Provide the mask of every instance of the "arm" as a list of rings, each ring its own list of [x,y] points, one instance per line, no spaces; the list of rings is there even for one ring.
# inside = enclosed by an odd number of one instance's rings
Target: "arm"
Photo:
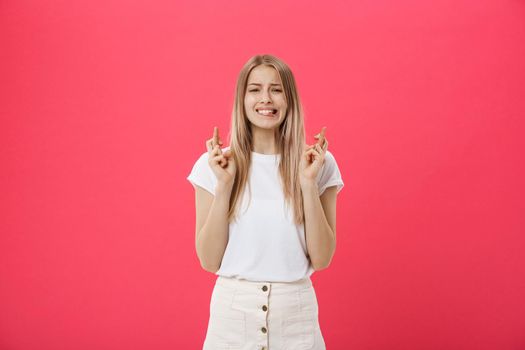
[[[206,141],[206,145],[208,152],[208,163],[217,179],[217,184],[214,191],[215,196],[198,186],[195,187],[196,193],[196,251],[202,267],[207,271],[215,273],[219,270],[227,245],[229,237],[229,223],[228,219],[229,205],[231,194],[233,187],[236,169],[235,163],[231,149],[223,153],[220,147],[222,143],[219,136],[218,127],[214,127],[214,131],[213,138]]]
[[[219,269],[228,241],[229,226],[228,217],[229,204],[232,188],[232,186],[228,185],[218,184],[215,190],[215,196],[198,186],[195,187],[196,203],[196,251],[202,267],[207,271],[214,273]]]
[[[328,187],[320,197],[318,191],[317,184],[313,183],[308,183],[302,187],[305,217],[305,229],[307,249],[312,265],[315,270],[320,270],[328,267],[335,252],[336,244],[336,204],[337,190],[336,186]]]

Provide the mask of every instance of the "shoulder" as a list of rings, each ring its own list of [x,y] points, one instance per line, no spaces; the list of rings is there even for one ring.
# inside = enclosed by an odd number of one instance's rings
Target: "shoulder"
[[[204,151],[206,152],[201,153],[198,158],[195,162],[190,173],[186,178],[195,185],[197,185],[203,188],[212,194],[216,193],[215,192],[215,188],[217,183],[217,179],[210,164],[209,159],[209,155],[208,151]],[[226,147],[221,150],[226,151],[230,147]]]
[[[321,170],[318,175],[318,184],[321,195],[326,188],[333,186],[337,186],[337,192],[340,191],[344,184],[342,180],[342,176],[336,161],[335,157],[332,152],[326,150],[324,160],[325,160]]]
[[[334,161],[335,161],[335,157],[332,152],[330,152],[327,148],[325,155],[325,160]]]
[[[337,163],[335,157],[331,151],[327,150],[326,150],[324,158],[324,162],[318,175],[318,180],[322,180],[322,179],[327,177],[331,174],[338,169]]]
[[[336,159],[333,153],[328,150],[327,149],[325,154],[324,161],[325,159],[324,165],[325,167],[330,168],[337,167],[337,164]]]

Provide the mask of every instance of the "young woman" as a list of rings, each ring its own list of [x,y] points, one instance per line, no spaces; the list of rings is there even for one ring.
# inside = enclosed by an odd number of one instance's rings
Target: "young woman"
[[[216,127],[213,138],[206,141],[207,151],[200,156],[187,179],[194,184],[196,203],[196,251],[202,267],[218,276],[211,296],[209,321],[203,350],[232,349],[252,350],[325,349],[325,343],[319,326],[317,298],[310,277],[313,272],[328,267],[334,254],[336,239],[336,196],[344,185],[334,156],[327,150],[328,144],[322,129],[314,145],[306,145],[302,109],[294,77],[286,63],[272,55],[256,55],[243,66],[238,78],[231,124],[230,145],[224,149]]]

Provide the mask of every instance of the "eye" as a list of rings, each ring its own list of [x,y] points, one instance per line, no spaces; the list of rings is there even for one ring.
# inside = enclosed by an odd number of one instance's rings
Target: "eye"
[[[255,92],[259,90],[260,89],[251,89],[247,91],[251,92]],[[282,90],[280,89],[273,89],[274,92],[282,92]]]

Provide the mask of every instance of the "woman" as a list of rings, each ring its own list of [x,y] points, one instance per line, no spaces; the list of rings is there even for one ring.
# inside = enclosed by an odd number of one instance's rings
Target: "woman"
[[[209,324],[202,350],[231,349],[270,350],[293,349],[326,349],[319,325],[317,299],[310,277],[313,272],[328,267],[335,250],[336,202],[337,194],[344,185],[335,159],[329,151],[324,129],[315,137],[318,141],[313,145],[306,145],[302,109],[293,74],[285,62],[272,55],[258,55],[251,58],[243,67],[238,77],[232,118],[230,147],[221,148],[222,143],[216,127],[213,137],[206,142],[207,149],[196,162],[187,179],[194,184],[196,196],[196,250],[202,267],[218,276],[211,296]]]

